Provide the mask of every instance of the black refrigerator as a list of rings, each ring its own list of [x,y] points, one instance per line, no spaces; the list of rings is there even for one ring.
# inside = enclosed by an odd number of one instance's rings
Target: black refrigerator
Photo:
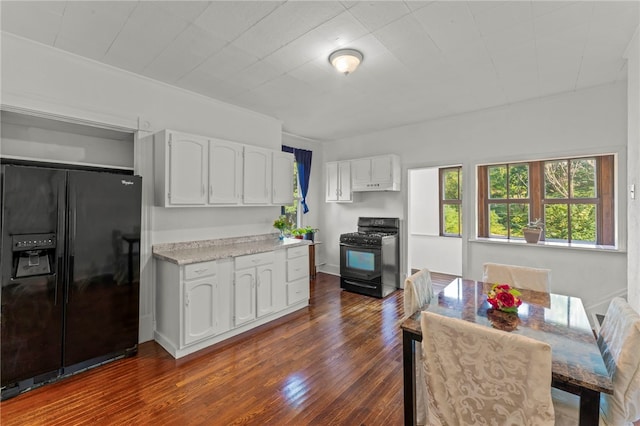
[[[139,317],[139,272],[141,197],[141,177],[126,174],[4,164],[2,168],[1,268],[1,341],[1,372],[2,400],[25,390],[106,361],[137,353]]]

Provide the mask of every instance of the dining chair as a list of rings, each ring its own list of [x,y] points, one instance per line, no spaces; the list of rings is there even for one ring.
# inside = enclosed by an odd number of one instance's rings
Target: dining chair
[[[423,311],[421,316],[422,342],[424,358],[423,363],[427,393],[427,425],[440,425],[504,424],[513,425],[554,425],[554,411],[551,396],[552,368],[552,355],[550,345],[524,336],[503,331],[455,318],[447,317],[431,312]]]
[[[406,278],[404,285],[404,318],[408,318],[423,306],[430,302],[434,295],[430,271],[427,269],[421,269],[412,275]]]
[[[521,266],[493,263],[483,263],[483,282],[492,283],[508,284],[517,288],[549,293],[550,289],[550,284],[551,270]]]
[[[608,426],[621,426],[640,425],[640,315],[628,303],[625,299],[617,297],[611,301],[603,321],[598,338],[598,344],[613,383],[613,395],[601,394],[600,405],[600,424]],[[556,424],[560,426],[577,424],[579,416],[579,397],[560,390],[554,389],[552,395],[556,412]]]
[[[430,302],[434,295],[431,277],[429,269],[421,269],[412,275],[406,278],[404,285],[404,319],[408,318],[422,307]],[[416,369],[416,401],[423,401],[417,404],[416,417],[417,424],[425,424],[426,414],[426,390],[424,384],[422,366],[422,351],[421,346],[417,345],[415,349]]]

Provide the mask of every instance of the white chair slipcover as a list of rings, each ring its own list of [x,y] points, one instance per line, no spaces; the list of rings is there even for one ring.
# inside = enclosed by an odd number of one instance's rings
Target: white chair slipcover
[[[508,284],[516,288],[525,289],[543,292],[549,292],[551,271],[547,269],[534,268],[521,266],[493,263],[483,263],[483,282],[491,283]]]
[[[424,367],[428,404],[426,424],[439,426],[466,425],[526,425],[537,426],[554,424],[554,412],[551,396],[551,384],[552,366],[551,348],[548,344],[520,335],[490,328],[455,318],[451,318],[425,311],[422,314],[421,324],[423,339]]]
[[[434,295],[430,273],[429,269],[422,269],[406,278],[404,285],[404,318],[408,318],[423,306],[431,301]]]
[[[429,303],[434,296],[433,288],[429,269],[422,269],[414,274],[406,278],[404,285],[404,319],[408,318],[423,306]],[[420,345],[416,345],[415,355],[416,365],[416,390],[415,395],[417,403],[416,416],[416,421],[417,425],[424,425],[426,420],[426,390],[424,384],[422,366],[422,349]]]
[[[613,395],[601,394],[600,405],[600,424],[607,426],[628,426],[640,421],[640,315],[622,298],[613,298],[610,304],[601,327],[598,339],[598,343],[608,370],[612,378],[614,391]],[[579,417],[579,400],[577,396],[558,390],[554,389],[552,393],[556,414],[557,425],[577,425]]]

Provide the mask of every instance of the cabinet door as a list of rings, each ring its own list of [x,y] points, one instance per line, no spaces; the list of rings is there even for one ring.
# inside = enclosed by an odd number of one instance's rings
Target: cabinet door
[[[271,155],[272,151],[265,149],[245,146],[244,151],[244,163],[243,200],[245,204],[268,204],[270,201],[271,185]]]
[[[293,282],[287,284],[287,304],[290,305],[304,301],[308,301],[310,292],[309,283],[308,279],[303,278]]]
[[[255,306],[255,268],[235,271],[234,288],[234,295],[235,299],[234,306],[234,322],[235,326],[238,326],[255,319],[256,315]]]
[[[339,177],[338,162],[328,162],[325,169],[326,177],[326,201],[338,201],[339,181]]]
[[[388,184],[393,182],[393,175],[392,160],[390,156],[385,156],[381,157],[376,157],[371,159],[371,183],[381,183]]]
[[[259,317],[274,312],[274,268],[273,263],[269,265],[263,265],[256,268],[257,315]]]
[[[191,343],[216,334],[219,320],[217,317],[218,310],[216,308],[219,298],[218,293],[219,289],[216,275],[212,275],[207,277],[192,281],[185,282],[184,291],[184,344],[187,345]]]
[[[207,181],[207,159],[208,143],[207,139],[195,136],[171,132],[169,136],[168,144],[169,160],[168,186],[169,190],[168,198],[171,205],[204,205],[206,200],[205,187]]]
[[[208,202],[211,204],[239,204],[241,200],[242,186],[242,160],[243,146],[236,143],[213,139],[209,143],[209,187]]]
[[[278,205],[288,205],[293,203],[293,175],[294,159],[293,154],[282,152],[272,152],[272,159],[272,203]]]
[[[367,184],[371,182],[371,160],[367,158],[363,159],[353,160],[351,162],[352,171],[352,184],[354,188],[360,188],[367,187]]]
[[[339,182],[338,197],[338,201],[352,201],[352,194],[351,175],[352,171],[350,162],[346,161],[347,162],[339,162]]]

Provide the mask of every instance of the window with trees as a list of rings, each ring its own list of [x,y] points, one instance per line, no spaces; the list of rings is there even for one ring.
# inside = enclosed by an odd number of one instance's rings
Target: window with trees
[[[462,229],[462,166],[439,168],[440,217],[440,236],[453,236],[460,237]]]
[[[524,238],[523,229],[531,222],[541,218],[544,224],[543,239],[548,241],[600,245],[615,245],[614,194],[614,155],[595,156],[479,166],[478,171],[478,236],[511,239]]]
[[[301,198],[299,193],[298,174],[298,169],[297,164],[294,160],[293,171],[293,203],[289,205],[282,206],[281,210],[281,214],[286,216],[288,221],[292,226],[299,227],[300,225],[298,218],[298,212]]]

